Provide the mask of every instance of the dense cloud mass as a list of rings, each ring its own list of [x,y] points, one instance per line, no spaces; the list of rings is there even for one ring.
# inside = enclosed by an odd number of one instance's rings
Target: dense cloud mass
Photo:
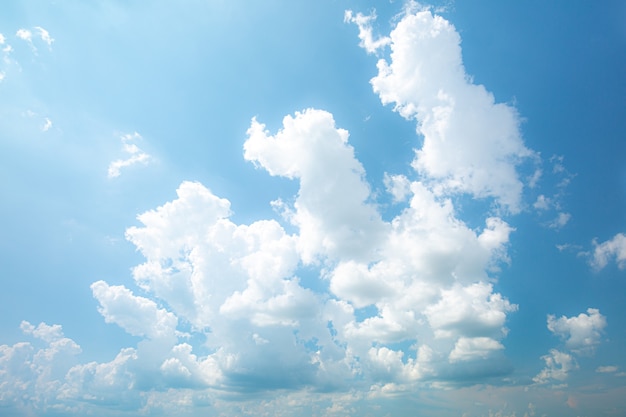
[[[371,38],[371,19],[359,14],[346,16],[359,25],[362,44],[370,53],[388,44],[391,48],[390,60],[381,59],[378,63],[378,75],[371,80],[374,91],[379,95],[383,104],[393,104],[396,111],[406,118],[417,121],[417,132],[423,136],[423,146],[417,150],[413,166],[429,183],[437,194],[468,193],[478,198],[493,197],[497,204],[512,212],[518,212],[522,207],[521,194],[524,186],[516,169],[524,160],[539,157],[525,146],[519,130],[520,119],[515,109],[507,104],[495,102],[493,95],[481,85],[475,85],[465,72],[462,61],[459,35],[451,24],[443,18],[425,10],[404,17],[384,42],[364,41]]]
[[[496,288],[499,268],[509,262],[508,247],[514,229],[508,217],[524,209],[521,163],[538,161],[539,155],[524,145],[519,129],[520,119],[512,105],[500,103],[481,85],[475,85],[465,72],[461,58],[460,36],[449,22],[427,10],[409,11],[386,37],[375,39],[371,27],[374,17],[346,11],[345,20],[357,24],[362,47],[371,54],[390,48],[389,56],[378,61],[378,73],[370,83],[383,104],[391,104],[402,117],[415,121],[423,142],[417,147],[410,174],[387,173],[384,180],[389,196],[400,209],[391,220],[384,220],[362,163],[357,159],[348,131],[338,126],[330,112],[309,108],[284,117],[280,130],[271,133],[260,120],[252,118],[243,148],[245,159],[271,175],[297,181],[299,189],[292,200],[271,202],[279,216],[243,224],[233,221],[231,203],[199,182],[181,182],[174,199],[137,216],[139,225],[128,228],[125,235],[145,259],[131,271],[136,289],[99,280],[90,286],[103,321],[114,324],[139,340],[136,346],[124,347],[109,362],[78,362],[81,348],[56,325],[22,323],[23,333],[36,341],[0,346],[0,406],[12,411],[34,407],[41,410],[94,411],[89,407],[162,412],[219,404],[235,398],[244,401],[269,392],[279,393],[274,405],[311,392],[336,395],[320,415],[351,414],[350,403],[365,398],[386,398],[421,387],[467,386],[481,381],[499,381],[512,371],[506,359],[507,318],[519,308]],[[578,366],[574,355],[592,354],[599,343],[607,321],[596,308],[571,318],[548,316],[547,328],[564,342],[564,350],[552,349],[542,358],[546,366],[534,379],[534,383],[563,382]],[[137,133],[121,137],[126,157],[110,164],[108,177],[119,177],[123,168],[149,162],[151,158],[134,143],[141,138]],[[460,195],[487,201],[492,207],[482,215],[480,227],[470,227],[460,216],[454,202]],[[623,267],[622,239],[617,238],[596,246],[593,263],[601,269],[612,256]],[[37,32],[49,46],[53,39],[43,30]],[[19,36],[29,43],[33,33],[24,32]],[[534,204],[544,209],[548,204],[545,197]]]

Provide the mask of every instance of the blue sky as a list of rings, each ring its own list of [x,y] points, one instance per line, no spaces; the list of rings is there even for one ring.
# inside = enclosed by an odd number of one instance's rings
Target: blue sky
[[[626,212],[625,115],[626,7],[620,2],[442,2],[429,4],[375,1],[261,2],[193,0],[173,6],[171,2],[4,2],[0,16],[0,241],[3,263],[0,300],[0,415],[123,415],[440,416],[609,416],[626,414],[626,326]]]

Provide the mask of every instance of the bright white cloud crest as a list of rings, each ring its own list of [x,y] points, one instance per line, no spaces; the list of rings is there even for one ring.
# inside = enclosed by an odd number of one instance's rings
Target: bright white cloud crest
[[[384,104],[394,104],[395,108],[404,118],[417,120],[417,130],[424,138],[423,146],[417,151],[413,166],[436,184],[435,190],[439,192],[464,192],[480,198],[493,197],[497,203],[512,212],[521,210],[521,196],[523,185],[515,168],[525,160],[537,158],[534,152],[524,146],[519,130],[520,120],[515,108],[502,103],[495,103],[493,95],[481,85],[474,85],[462,66],[460,36],[448,21],[426,10],[405,16],[386,39],[375,44],[371,40],[371,17],[345,15],[358,24],[363,45],[368,51],[390,43],[391,50],[390,61],[381,58],[378,63],[378,75],[370,81]]]
[[[581,353],[588,352],[593,352],[594,348],[600,343],[602,333],[607,324],[606,319],[597,309],[589,308],[587,314],[583,313],[573,317],[567,317],[563,316],[557,319],[554,315],[548,315],[547,324],[549,330],[560,337],[565,340],[567,348],[573,351]]]

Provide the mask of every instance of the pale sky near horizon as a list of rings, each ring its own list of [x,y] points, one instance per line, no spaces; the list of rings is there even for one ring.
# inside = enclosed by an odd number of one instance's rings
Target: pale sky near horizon
[[[621,1],[433,2],[331,0],[262,2],[211,0],[132,2],[102,0],[90,2],[11,0],[0,5],[0,260],[0,416],[234,416],[614,416],[626,414],[626,250],[626,5]]]

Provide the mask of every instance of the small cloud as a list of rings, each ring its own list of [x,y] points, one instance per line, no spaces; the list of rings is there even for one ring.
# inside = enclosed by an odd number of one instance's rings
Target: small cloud
[[[20,29],[16,32],[16,36],[19,38],[32,44],[32,32],[26,29]]]
[[[536,201],[533,205],[534,208],[538,210],[546,210],[550,208],[551,206],[551,199],[547,197],[544,195],[539,195]]]
[[[571,214],[569,213],[563,212],[559,212],[557,216],[553,221],[549,223],[549,227],[553,229],[560,229],[564,227],[570,220],[571,218]]]
[[[537,168],[534,172],[532,176],[528,179],[528,184],[529,188],[535,188],[542,176],[543,175],[543,171],[539,168]]]
[[[597,373],[613,373],[617,372],[618,368],[617,366],[599,366],[596,370]]]
[[[52,126],[52,122],[47,116],[45,119],[44,117],[44,122],[41,128],[42,132],[47,132]]]
[[[37,49],[33,41],[33,32],[27,29],[21,28],[16,32],[16,36],[29,44],[30,47],[35,54],[37,53]],[[54,41],[49,32],[45,29],[39,26],[34,27],[36,36],[47,45],[49,49]]]
[[[140,134],[136,132],[132,134],[125,134],[121,136],[122,145],[123,152],[129,155],[129,157],[125,159],[118,159],[111,162],[108,168],[108,178],[115,178],[121,176],[121,169],[127,167],[138,164],[142,164],[146,165],[151,161],[151,156],[141,150],[133,141],[141,140],[142,138]]]
[[[544,369],[539,374],[533,378],[533,381],[538,384],[544,384],[551,381],[565,381],[571,371],[578,369],[578,365],[574,359],[570,354],[553,349],[551,349],[549,354],[542,357],[546,365]]]
[[[606,317],[601,314],[598,309],[588,308],[586,313],[582,313],[577,316],[571,317],[563,316],[557,319],[554,315],[548,315],[547,322],[548,329],[554,334],[565,340],[565,346],[572,351],[581,354],[590,354],[594,352],[596,346],[600,343],[601,335],[607,324]]]
[[[570,252],[574,251],[578,252],[582,249],[580,245],[566,243],[564,244],[559,244],[555,245],[559,252],[570,251]]]
[[[384,182],[387,192],[392,195],[394,202],[401,202],[405,201],[411,192],[411,184],[409,180],[406,176],[402,175],[390,175],[385,172],[384,178]]]
[[[54,40],[50,35],[48,31],[45,29],[41,27],[38,26],[34,28],[39,32],[39,33],[41,40],[47,44],[50,47]]]
[[[624,270],[626,267],[626,235],[622,233],[617,233],[612,239],[598,244],[595,238],[592,243],[594,248],[592,257],[589,262],[592,267],[593,268],[598,271],[606,267],[611,260],[615,261],[619,269]]]
[[[359,32],[360,46],[366,50],[370,54],[374,53],[391,43],[391,39],[388,37],[381,37],[377,39],[374,39],[372,26],[371,24],[376,18],[376,14],[364,15],[358,12],[355,16],[351,10],[346,10],[344,16],[344,22],[349,23],[354,23],[358,26]]]

